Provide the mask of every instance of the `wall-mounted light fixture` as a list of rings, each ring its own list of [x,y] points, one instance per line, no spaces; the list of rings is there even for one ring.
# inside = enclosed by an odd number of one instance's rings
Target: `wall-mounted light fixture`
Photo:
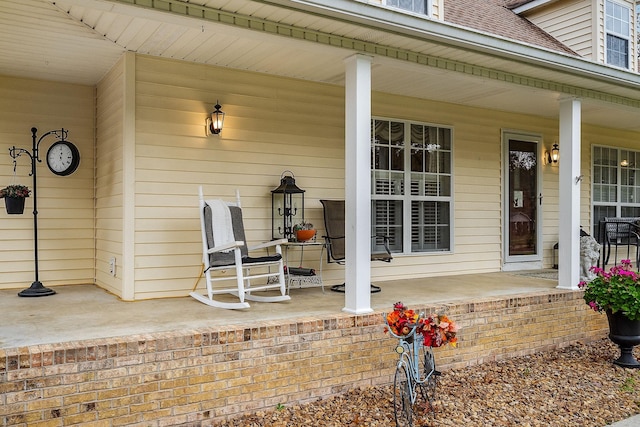
[[[547,151],[546,155],[547,157],[547,164],[557,164],[559,159],[559,147],[557,143],[554,143],[552,147],[551,151]]]
[[[221,105],[219,105],[219,101],[217,101],[215,107],[214,105],[215,110],[207,117],[206,121],[206,125],[207,135],[216,135],[220,133],[223,127],[224,118],[225,114],[221,109]]]

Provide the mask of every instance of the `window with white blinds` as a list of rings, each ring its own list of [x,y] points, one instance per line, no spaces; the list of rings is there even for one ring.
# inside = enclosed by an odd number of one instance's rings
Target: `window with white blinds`
[[[404,253],[446,251],[451,250],[452,154],[452,128],[396,120],[374,119],[372,125],[372,234],[389,236],[391,251]],[[378,241],[373,244],[381,246],[383,241]],[[373,246],[372,250],[377,251],[382,248]]]

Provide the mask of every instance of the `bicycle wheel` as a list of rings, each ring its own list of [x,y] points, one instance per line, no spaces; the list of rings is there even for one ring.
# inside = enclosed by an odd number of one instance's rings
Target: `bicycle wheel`
[[[435,368],[435,360],[431,347],[424,347],[420,350],[422,355],[419,359],[420,366],[419,372],[421,372],[421,380],[426,380],[420,384],[419,390],[419,394],[422,399],[421,403],[425,410],[430,410],[435,413],[434,410],[434,404],[437,385],[437,378],[440,374]]]
[[[436,360],[433,355],[433,351],[430,347],[427,351],[425,348],[424,357],[424,371],[427,376],[430,372],[429,378],[425,384],[427,391],[428,398],[429,402],[429,406],[431,406],[431,410],[435,411],[433,404],[436,398],[436,388],[438,385],[438,377],[440,373],[436,368]]]
[[[396,427],[413,427],[413,409],[411,399],[410,381],[406,365],[399,363],[396,369],[394,380],[394,410],[396,423]]]

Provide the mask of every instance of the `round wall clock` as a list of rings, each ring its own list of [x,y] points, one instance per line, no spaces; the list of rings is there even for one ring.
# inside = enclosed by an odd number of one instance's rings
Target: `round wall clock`
[[[79,165],[80,159],[79,151],[73,143],[66,141],[58,141],[49,148],[46,158],[48,167],[55,175],[66,176],[74,172]]]

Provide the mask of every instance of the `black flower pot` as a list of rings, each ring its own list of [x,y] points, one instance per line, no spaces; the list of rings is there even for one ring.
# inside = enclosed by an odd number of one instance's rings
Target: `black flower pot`
[[[610,332],[609,335],[610,340],[619,346],[621,351],[621,356],[612,363],[627,368],[640,368],[640,362],[633,357],[633,347],[640,344],[640,320],[630,320],[621,312],[612,313],[608,309],[606,313],[608,318]]]
[[[5,197],[5,204],[6,210],[8,214],[23,214],[25,202],[25,198],[21,197]]]

